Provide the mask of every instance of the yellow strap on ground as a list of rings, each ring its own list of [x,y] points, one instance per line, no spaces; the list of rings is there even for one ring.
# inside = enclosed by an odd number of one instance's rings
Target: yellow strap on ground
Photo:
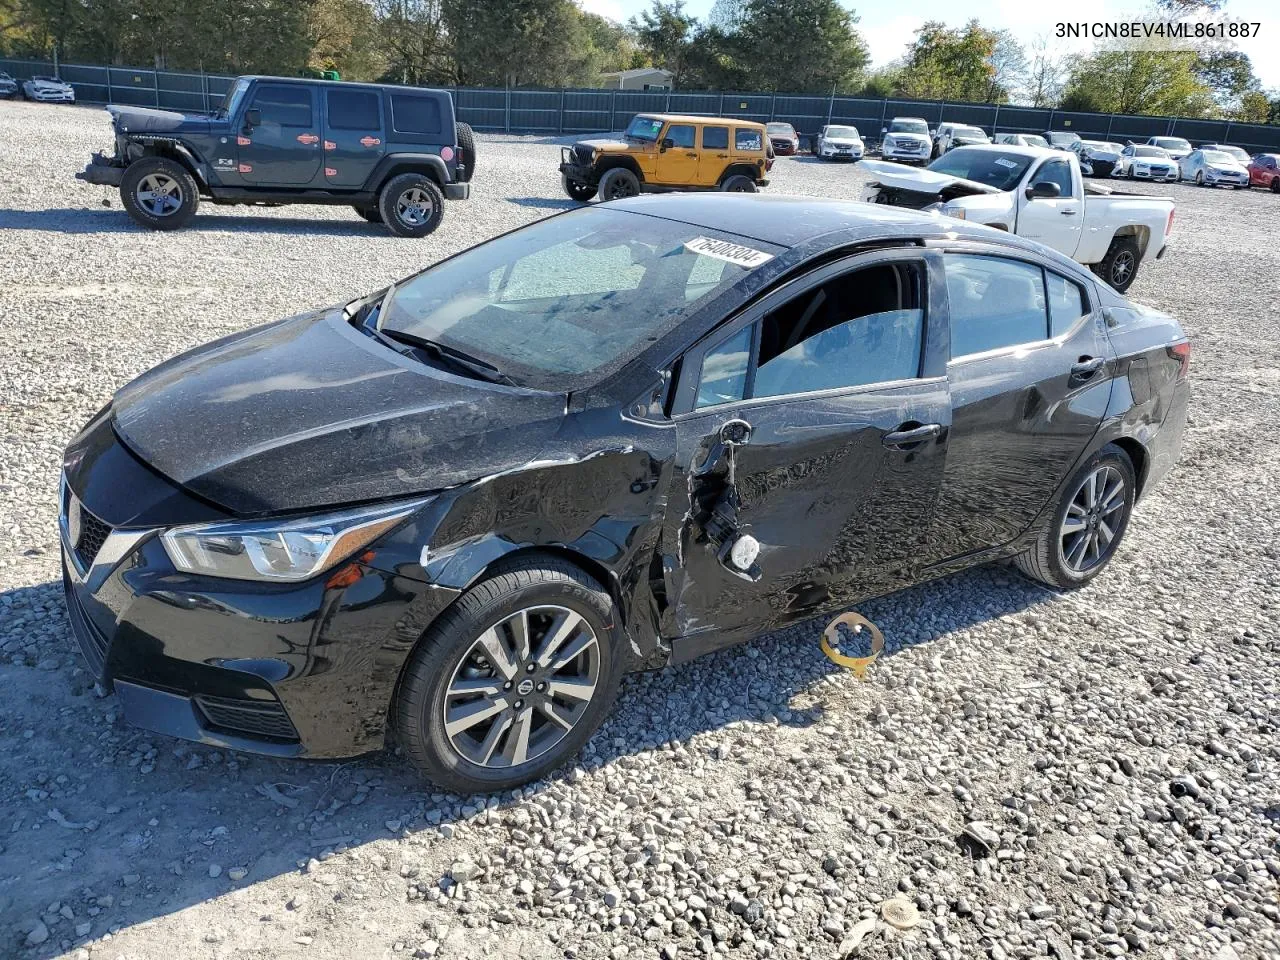
[[[824,630],[820,642],[821,651],[834,663],[853,672],[860,679],[865,679],[866,670],[878,657],[884,646],[883,635],[876,625],[859,614],[849,612],[840,615],[831,621]],[[870,654],[864,657],[851,657],[840,653],[837,648],[840,641],[838,627],[842,623],[856,633],[864,627],[871,633]]]

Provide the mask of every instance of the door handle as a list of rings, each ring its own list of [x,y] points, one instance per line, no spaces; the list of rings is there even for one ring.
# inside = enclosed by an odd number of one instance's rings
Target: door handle
[[[882,438],[882,442],[887,448],[902,449],[919,444],[940,435],[942,429],[940,424],[933,423],[887,433]]]
[[[688,152],[687,154],[686,152],[686,157],[691,158],[696,158],[698,153],[694,152]]]
[[[1105,358],[1099,357],[1087,357],[1081,357],[1078,362],[1072,365],[1071,372],[1073,378],[1082,379],[1087,379],[1093,376],[1096,372],[1102,368],[1105,363]]]
[[[1059,214],[1066,216],[1072,216],[1076,215],[1078,211],[1075,209],[1061,209]]]

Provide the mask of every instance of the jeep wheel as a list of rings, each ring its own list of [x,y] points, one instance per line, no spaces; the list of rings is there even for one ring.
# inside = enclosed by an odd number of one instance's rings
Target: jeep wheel
[[[187,169],[175,161],[161,157],[148,157],[134,162],[124,172],[120,186],[122,204],[133,220],[143,226],[160,230],[172,230],[187,225],[197,212],[199,196],[195,180]]]
[[[606,172],[599,182],[598,192],[599,198],[603,201],[622,199],[640,194],[640,184],[638,178],[628,169],[617,167]]]
[[[424,237],[433,232],[442,220],[444,204],[444,197],[439,187],[423,173],[408,173],[394,177],[384,185],[378,199],[378,211],[387,228],[395,235],[405,237]]]
[[[476,149],[473,129],[467,123],[457,122],[456,127],[456,138],[462,170],[458,179],[462,182],[469,182],[472,178],[474,172],[476,160]]]
[[[725,192],[737,192],[752,193],[756,192],[756,185],[752,179],[742,174],[738,174],[727,177],[721,184],[720,189]]]
[[[364,219],[371,223],[381,224],[383,221],[381,214],[376,206],[372,207],[353,205],[353,210]]]
[[[584,202],[588,201],[595,193],[597,189],[585,183],[570,180],[565,176],[562,175],[562,186],[568,196],[575,201]]]

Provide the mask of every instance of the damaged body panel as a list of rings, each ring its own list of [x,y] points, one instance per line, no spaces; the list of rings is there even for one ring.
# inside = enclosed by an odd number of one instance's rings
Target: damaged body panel
[[[392,731],[427,775],[465,790],[526,781],[565,759],[600,720],[622,672],[671,664],[983,560],[1020,555],[1065,522],[1055,513],[1094,459],[1126,451],[1138,494],[1176,458],[1186,407],[1186,340],[1173,320],[1129,305],[1061,256],[958,222],[865,204],[705,195],[640,198],[571,211],[491,241],[364,298],[233,335],[168,361],[126,386],[67,448],[60,516],[67,601],[76,636],[97,679],[120,690],[127,719],[158,732],[282,756],[339,757],[378,747]],[[1109,549],[1075,572],[1084,583],[1110,558]]]

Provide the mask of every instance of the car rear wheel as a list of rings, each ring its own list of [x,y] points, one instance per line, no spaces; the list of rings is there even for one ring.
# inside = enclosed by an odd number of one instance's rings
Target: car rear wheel
[[[598,188],[599,198],[603,201],[622,199],[640,194],[640,183],[636,175],[629,170],[619,167],[607,171],[600,180]]]
[[[1123,293],[1134,283],[1140,262],[1141,255],[1137,240],[1131,236],[1114,238],[1105,258],[1093,267],[1095,273],[1118,292]]]
[[[562,185],[564,190],[569,197],[575,201],[584,202],[588,201],[596,192],[596,188],[586,183],[571,180],[566,176],[562,176]]]
[[[175,161],[162,157],[151,157],[138,160],[128,166],[121,179],[120,192],[123,206],[134,221],[151,229],[164,230],[178,229],[190,222],[197,212],[199,195],[195,179],[185,167]]]
[[[1270,184],[1270,188],[1273,193],[1280,193],[1280,177],[1276,177],[1271,180]]]
[[[617,694],[622,662],[616,631],[621,620],[607,591],[579,567],[550,556],[532,556],[503,567],[468,591],[436,621],[410,656],[393,706],[392,721],[399,742],[412,763],[433,783],[463,793],[503,791],[542,777],[576,754],[607,714]]]
[[[422,173],[409,173],[396,176],[386,183],[379,195],[378,210],[382,220],[393,235],[405,237],[424,237],[433,232],[439,225],[443,216],[444,196],[437,184]]]
[[[1201,187],[1205,186],[1205,183],[1203,171],[1198,171],[1195,177],[1195,181],[1196,185]]]
[[[379,224],[383,222],[381,214],[376,207],[372,207],[353,205],[353,210],[363,218],[369,222]]]
[[[745,175],[737,174],[726,178],[721,184],[720,189],[725,192],[737,192],[752,193],[756,192],[756,186],[753,180]]]
[[[1092,456],[1071,479],[1053,516],[1038,532],[1034,543],[1014,559],[1015,565],[1030,578],[1058,589],[1072,589],[1086,584],[1106,567],[1125,535],[1136,495],[1136,480],[1133,466],[1127,454],[1118,446],[1109,443]]]

